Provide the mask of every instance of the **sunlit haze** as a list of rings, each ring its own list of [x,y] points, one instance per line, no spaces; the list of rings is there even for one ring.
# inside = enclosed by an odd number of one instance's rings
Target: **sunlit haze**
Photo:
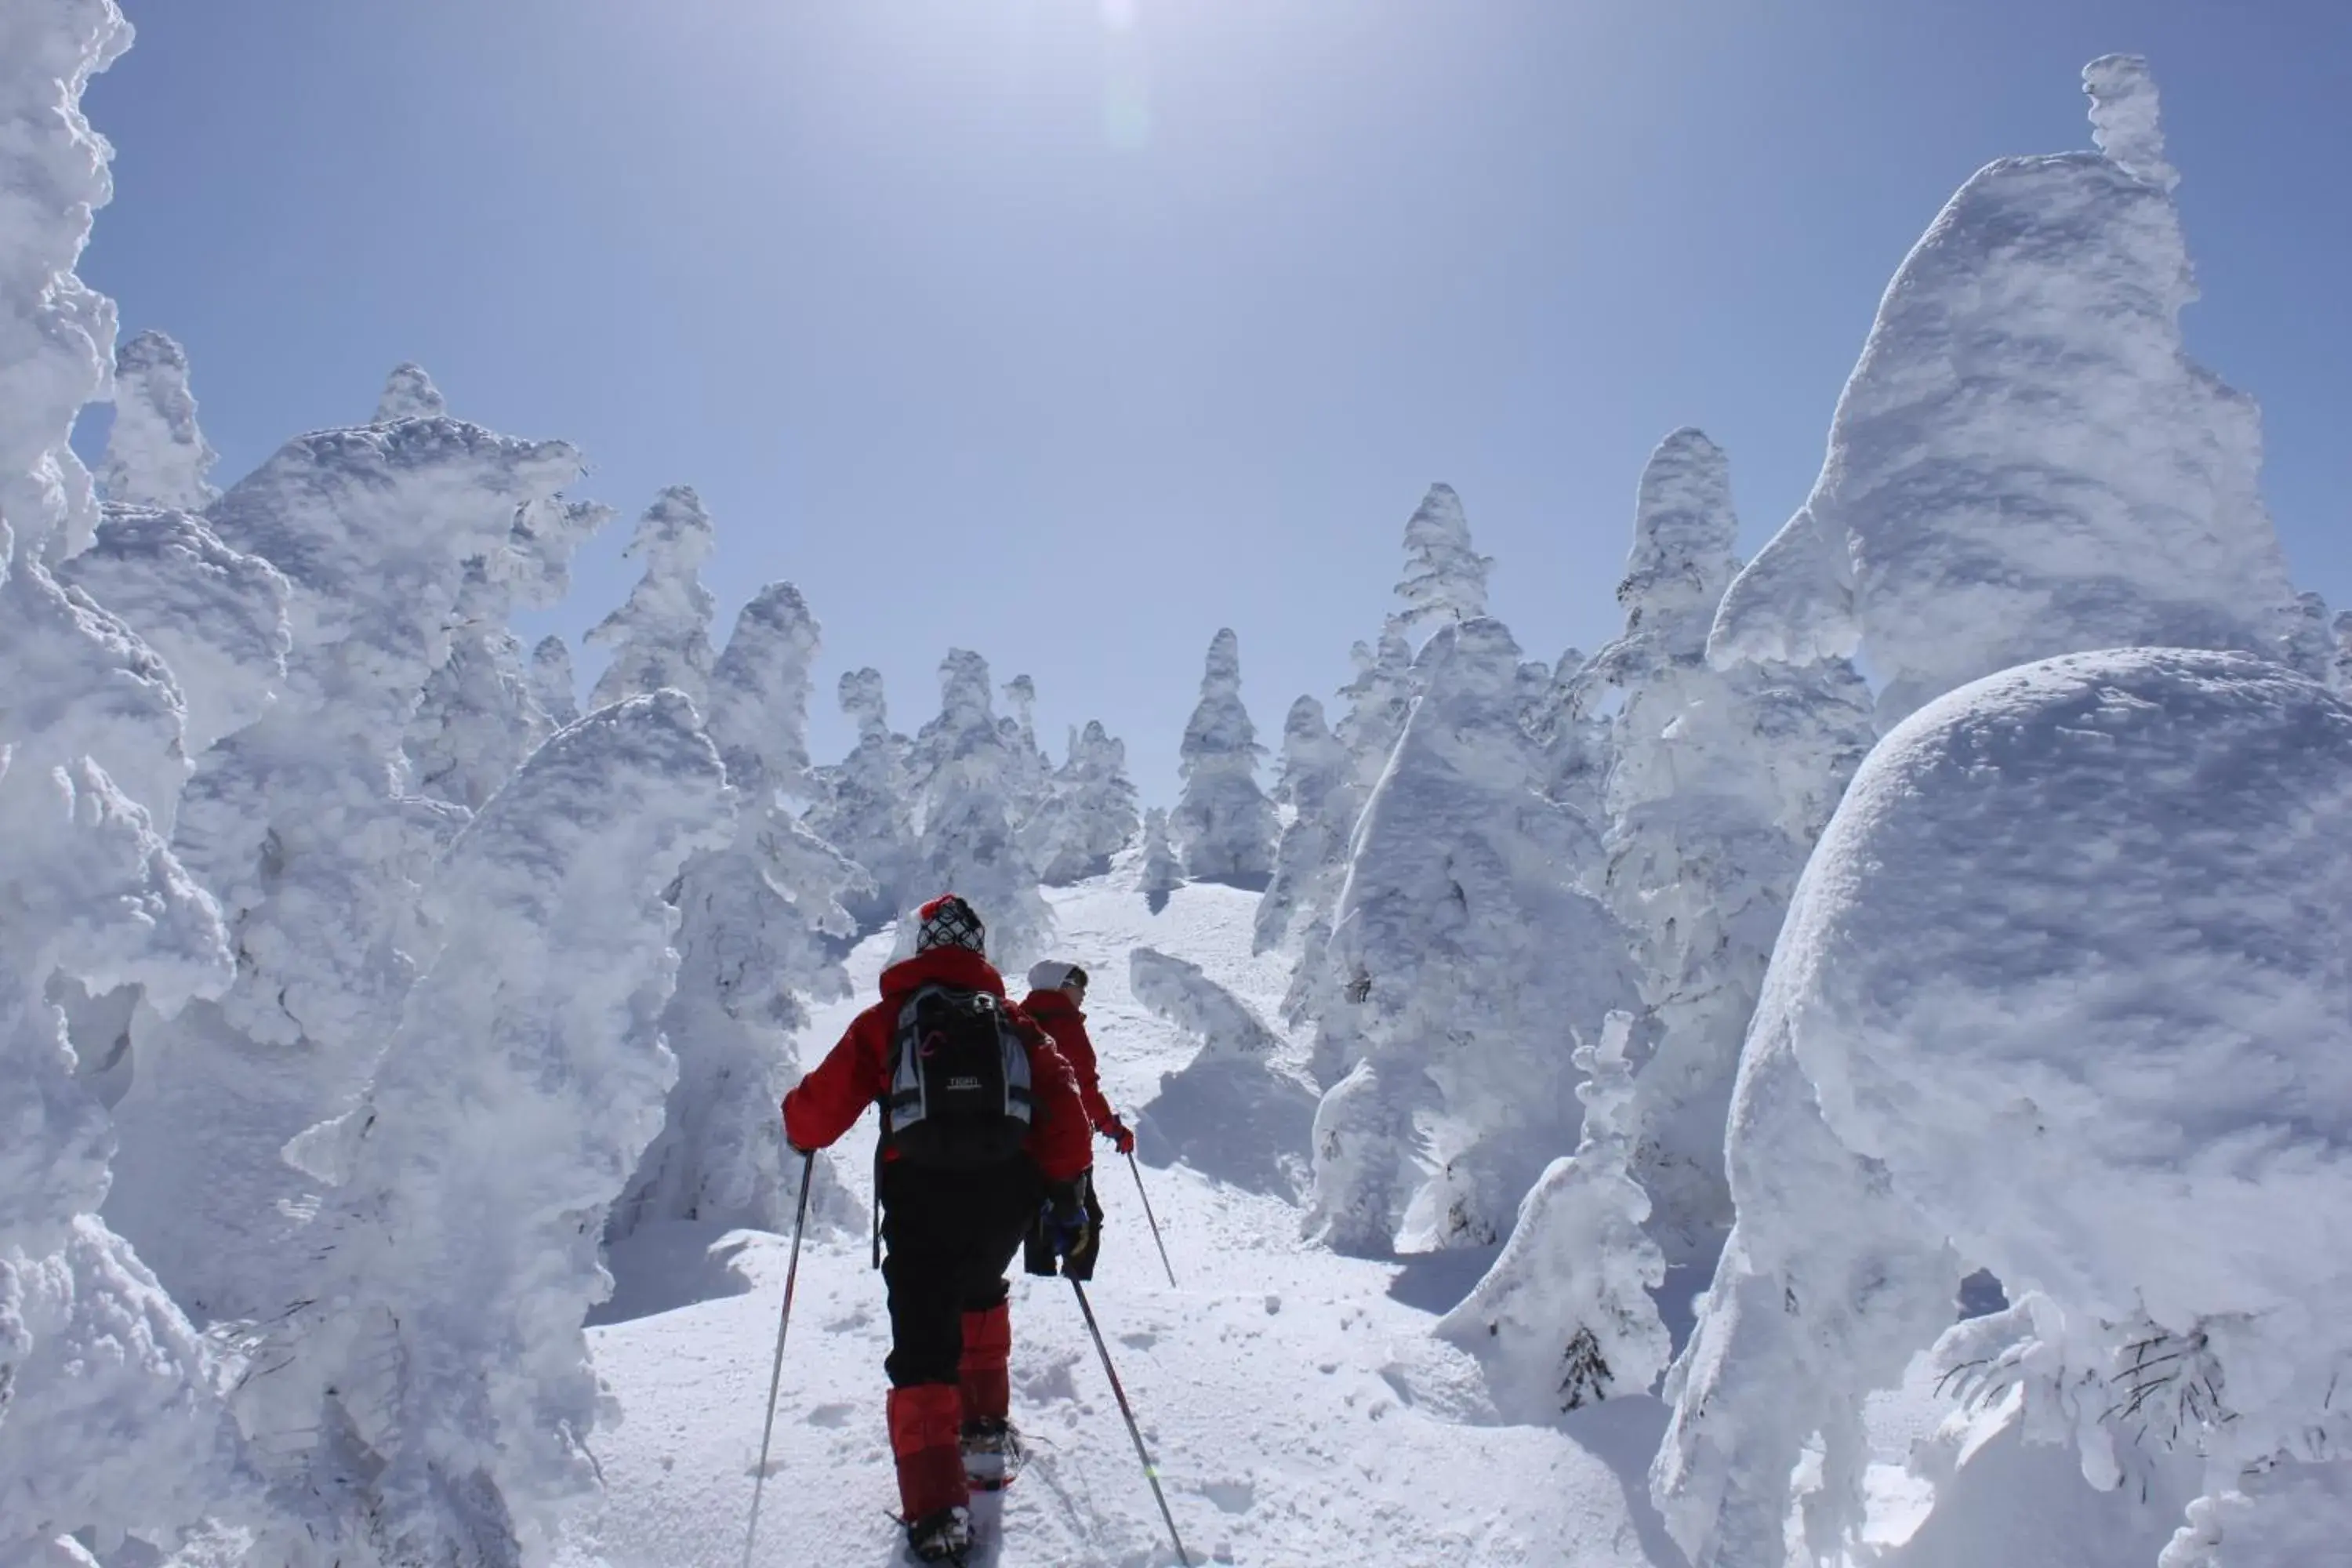
[[[1328,696],[1387,607],[1403,522],[1430,480],[1454,484],[1496,571],[1494,605],[1536,658],[1610,637],[1637,474],[1660,436],[1696,423],[1727,448],[1750,550],[1804,498],[1836,399],[1889,275],[1956,185],[1990,158],[2088,146],[2078,68],[2109,49],[2152,57],[2203,298],[2188,318],[2192,350],[2265,406],[2269,497],[2301,584],[2352,602],[2344,498],[2352,492],[2352,317],[2340,266],[2352,243],[2340,166],[2352,135],[2340,7],[2004,0],[1964,6],[1336,0],[420,0],[395,7],[125,0],[141,40],[88,94],[91,120],[117,143],[116,184],[82,271],[120,301],[125,331],[161,327],[184,341],[226,482],[296,431],[365,417],[392,363],[421,361],[463,416],[582,445],[621,521],[583,557],[573,600],[544,623],[576,636],[626,592],[626,522],[666,483],[697,485],[718,522],[719,636],[760,583],[797,581],[826,627],[813,748],[822,761],[846,748],[831,684],[858,664],[881,668],[902,731],[934,710],[938,659],[953,644],[1037,679],[1042,738],[1098,715],[1124,738],[1147,799],[1173,796],[1174,750],[1212,633],[1239,631],[1247,700],[1266,739],[1298,692]]]

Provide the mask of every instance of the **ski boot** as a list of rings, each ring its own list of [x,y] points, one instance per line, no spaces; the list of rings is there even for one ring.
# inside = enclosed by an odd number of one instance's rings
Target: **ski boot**
[[[942,1510],[907,1524],[908,1546],[914,1557],[920,1563],[946,1563],[961,1567],[973,1542],[969,1510],[959,1506]]]
[[[963,1422],[961,1431],[961,1445],[969,1486],[976,1491],[1000,1491],[1011,1483],[1020,1469],[1026,1455],[1016,1428],[1005,1418],[983,1418]]]

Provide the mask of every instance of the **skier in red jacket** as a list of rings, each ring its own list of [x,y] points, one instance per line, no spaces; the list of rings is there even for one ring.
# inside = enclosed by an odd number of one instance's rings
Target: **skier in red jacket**
[[[1133,1152],[1134,1136],[1108,1104],[1099,1086],[1097,1053],[1086,1026],[1084,1006],[1088,983],[1087,973],[1077,964],[1049,959],[1034,965],[1029,972],[1030,993],[1021,1003],[1022,1010],[1046,1030],[1073,1070],[1090,1125],[1123,1154]]]
[[[970,1486],[1000,1483],[1018,1447],[1008,1420],[1010,1329],[1005,1271],[1025,1237],[1041,1231],[1056,1257],[1092,1251],[1095,1241],[1087,1199],[1091,1156],[1087,1118],[1073,1072],[1047,1034],[1004,998],[1003,980],[985,958],[983,924],[964,900],[950,893],[921,908],[916,956],[883,971],[880,1002],[859,1015],[824,1061],[785,1097],[785,1135],[797,1152],[831,1146],[877,1101],[884,1105],[884,1156],[879,1175],[885,1281],[892,1331],[887,1421],[910,1547],[919,1561],[960,1560],[970,1546]]]
[[[1088,982],[1087,972],[1077,964],[1048,959],[1033,966],[1029,973],[1030,994],[1021,1003],[1022,1011],[1045,1028],[1072,1068],[1087,1120],[1095,1131],[1112,1143],[1121,1155],[1132,1152],[1135,1136],[1111,1109],[1100,1088],[1097,1055],[1085,1024],[1084,1003]],[[1093,1235],[1086,1247],[1061,1259],[1061,1269],[1067,1278],[1091,1279],[1103,1214],[1099,1197],[1089,1184],[1084,1195]],[[1032,1273],[1050,1272],[1054,1261],[1041,1237],[1031,1237],[1027,1266]]]

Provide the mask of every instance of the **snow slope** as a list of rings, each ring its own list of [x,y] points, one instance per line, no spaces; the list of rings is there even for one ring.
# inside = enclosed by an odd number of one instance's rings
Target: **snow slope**
[[[1475,1362],[1429,1332],[1491,1261],[1487,1248],[1404,1263],[1348,1259],[1303,1243],[1290,1194],[1212,1181],[1186,1163],[1144,1168],[1181,1289],[1167,1289],[1129,1175],[1111,1161],[1098,1170],[1110,1227],[1094,1301],[1194,1562],[1284,1565],[1322,1561],[1336,1542],[1361,1542],[1349,1561],[1404,1564],[1680,1564],[1646,1499],[1645,1468],[1664,1421],[1654,1400],[1614,1400],[1555,1428],[1497,1425]],[[635,1239],[614,1259],[620,1291],[590,1336],[599,1371],[625,1411],[622,1425],[596,1441],[610,1501],[599,1539],[574,1542],[572,1564],[600,1554],[614,1568],[691,1568],[740,1563],[788,1247],[782,1237],[673,1225]],[[890,1563],[897,1533],[884,1515],[896,1500],[881,1417],[887,1321],[863,1232],[814,1237],[803,1256],[757,1564]],[[1034,1441],[1032,1469],[1003,1500],[1001,1564],[1168,1564],[1175,1560],[1077,1310],[1060,1280],[1015,1279],[1014,1416]],[[1216,885],[1180,887],[1160,915],[1148,911],[1132,852],[1109,878],[1052,892],[1063,953],[1087,963],[1096,980],[1088,1008],[1108,1094],[1123,1114],[1138,1111],[1144,1158],[1214,1130],[1159,1124],[1161,1077],[1189,1060],[1196,1043],[1152,1016],[1129,992],[1127,951],[1143,943],[1192,961],[1270,1021],[1288,979],[1282,955],[1251,956],[1253,896]],[[799,1047],[813,1061],[860,1003],[822,1008]],[[850,967],[865,997],[891,941],[887,932],[862,944]],[[864,1200],[871,1131],[861,1126],[840,1147]],[[1304,1050],[1285,1042],[1274,1068],[1303,1081]],[[1221,1169],[1272,1171],[1272,1162],[1236,1149]]]

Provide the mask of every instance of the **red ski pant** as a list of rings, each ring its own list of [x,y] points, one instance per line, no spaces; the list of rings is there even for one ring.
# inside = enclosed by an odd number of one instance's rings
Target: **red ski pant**
[[[894,1343],[885,1364],[891,1384],[890,1425],[905,1514],[910,1521],[969,1500],[958,1436],[961,1420],[1004,1416],[1008,1408],[1010,1331],[1005,1271],[1035,1221],[1043,1197],[1043,1181],[1024,1156],[982,1171],[948,1173],[918,1168],[902,1160],[885,1163],[881,1178],[885,1278]]]

